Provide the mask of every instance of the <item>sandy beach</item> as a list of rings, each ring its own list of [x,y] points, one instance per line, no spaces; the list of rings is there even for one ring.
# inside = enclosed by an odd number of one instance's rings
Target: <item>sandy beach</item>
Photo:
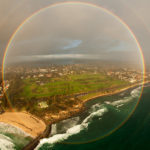
[[[28,113],[24,112],[6,112],[0,115],[0,122],[6,123],[17,127],[21,129],[25,132],[29,134],[34,138],[36,137],[44,131],[46,127],[46,125],[43,121],[32,115]]]
[[[26,112],[6,112],[0,115],[0,122],[3,122],[20,128],[24,131],[32,136],[33,138],[36,137],[42,133],[46,128],[46,124],[40,119]],[[53,118],[51,121],[51,123],[57,122],[64,119],[71,117],[71,116],[76,114],[81,111],[83,106],[86,102],[95,98],[104,96],[116,94],[127,90],[131,88],[133,88],[137,86],[140,86],[140,84],[133,84],[135,85],[128,86],[128,87],[113,91],[114,92],[101,93],[97,93],[97,95],[89,97],[89,98],[83,100],[82,103],[81,103],[70,109],[65,111],[63,111],[57,114],[47,114],[48,119],[49,118]],[[148,81],[147,83],[149,83]]]

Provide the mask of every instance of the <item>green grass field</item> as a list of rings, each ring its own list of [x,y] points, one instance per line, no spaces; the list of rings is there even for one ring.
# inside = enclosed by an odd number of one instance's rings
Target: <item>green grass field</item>
[[[39,98],[44,97],[59,95],[71,95],[77,93],[81,93],[99,90],[103,90],[102,91],[112,88],[118,88],[127,86],[130,83],[116,79],[114,79],[102,74],[81,74],[79,75],[70,75],[60,78],[55,78],[47,79],[43,81],[40,81],[40,79],[31,78],[22,80],[22,92],[19,93],[19,96],[24,97],[30,99],[31,97],[35,97]],[[39,81],[44,84],[40,85],[38,84],[37,81]]]
[[[11,83],[8,92],[7,90],[7,95],[10,100],[11,104],[11,106],[16,109],[14,110],[21,111],[27,111],[42,118],[48,122],[49,118],[45,118],[46,114],[50,113],[51,114],[57,114],[57,113],[65,110],[65,112],[68,108],[73,107],[81,103],[86,99],[92,98],[93,97],[100,93],[112,92],[112,91],[126,87],[130,84],[126,81],[122,81],[116,78],[112,78],[103,74],[95,74],[89,73],[87,74],[80,74],[68,75],[61,77],[49,78],[45,77],[39,78],[27,78],[23,79],[17,78]],[[78,94],[81,93],[87,93],[89,94],[83,96],[83,94],[80,98],[75,97],[74,94]]]

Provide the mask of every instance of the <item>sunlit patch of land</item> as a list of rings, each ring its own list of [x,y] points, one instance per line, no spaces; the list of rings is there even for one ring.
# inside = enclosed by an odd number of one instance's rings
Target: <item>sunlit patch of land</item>
[[[90,99],[95,96],[112,92],[121,89],[130,85],[129,81],[124,81],[117,78],[113,78],[102,73],[96,73],[98,74],[90,73],[84,73],[80,74],[73,74],[67,75],[60,77],[54,77],[48,78],[44,77],[40,78],[33,78],[33,77],[21,79],[17,79],[13,81],[9,88],[7,92],[12,105],[17,111],[27,111],[31,113],[41,117],[47,122],[52,122],[60,119],[60,113],[65,119],[68,115],[70,116],[80,111],[83,106],[83,104],[88,98]]]
[[[84,103],[89,100],[93,99],[93,98],[111,94],[117,93],[142,83],[142,74],[141,70],[137,70],[133,68],[115,67],[105,66],[97,64],[68,64],[66,65],[52,65],[46,66],[44,65],[40,67],[38,66],[23,66],[11,67],[5,70],[5,88],[7,99],[4,95],[1,105],[6,111],[10,111],[10,107],[17,112],[28,112],[43,119],[47,125],[69,117],[76,115],[84,109]]]
[[[98,90],[104,91],[109,90],[115,88],[120,88],[128,85],[129,83],[125,81],[123,81],[109,77],[105,75],[101,74],[82,74],[78,75],[69,75],[61,78],[57,78],[47,79],[43,80],[42,84],[39,86],[38,81],[38,79],[31,78],[29,79],[25,79],[21,81],[21,85],[18,90],[20,90],[18,97],[24,97],[25,99],[29,99],[33,97],[40,98],[49,96],[53,96],[62,95],[62,96],[66,95],[70,95],[80,93],[91,92],[95,92]]]

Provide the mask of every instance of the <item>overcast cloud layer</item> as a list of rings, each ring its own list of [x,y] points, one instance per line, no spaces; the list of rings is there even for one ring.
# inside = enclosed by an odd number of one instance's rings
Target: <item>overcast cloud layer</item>
[[[135,43],[125,28],[114,19],[108,15],[97,9],[92,8],[83,6],[71,6],[59,7],[48,10],[31,20],[16,37],[14,43],[10,49],[9,60],[15,60],[15,56],[19,58],[21,58],[17,56],[22,56],[22,58],[28,59],[34,58],[37,56],[43,58],[47,55],[51,58],[58,58],[60,54],[62,56],[59,57],[66,56],[64,57],[81,56],[84,58],[89,58],[89,55],[94,55],[90,57],[94,59],[96,55],[103,58],[107,57],[107,58],[132,59],[136,58],[138,56],[137,52],[137,48]],[[139,1],[141,0],[131,0],[133,1],[125,0],[108,0],[104,1],[100,0],[94,0],[91,2],[100,5],[112,11],[123,19],[131,28],[137,37],[141,45],[147,61],[148,61],[149,51],[149,41],[150,37],[149,30],[150,22],[148,16],[148,12],[149,10],[147,6],[150,2],[147,0]],[[37,10],[46,6],[52,2],[45,0],[46,1],[39,0],[35,1],[31,0],[30,1],[24,0],[21,1],[15,0],[13,2],[8,0],[0,0],[0,12],[1,10],[0,16],[1,20],[0,25],[0,46],[3,51],[10,36],[17,27],[24,19]],[[56,0],[55,2],[62,2]]]

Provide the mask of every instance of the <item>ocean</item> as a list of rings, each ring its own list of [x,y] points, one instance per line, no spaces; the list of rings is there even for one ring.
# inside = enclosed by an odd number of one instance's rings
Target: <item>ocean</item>
[[[41,150],[103,150],[150,150],[150,144],[149,140],[150,136],[150,99],[150,86],[145,87],[141,98],[139,104],[135,110],[135,107],[138,101],[141,90],[141,88],[131,89],[121,93],[113,95],[97,98],[87,102],[85,107],[85,111],[81,113],[76,116],[62,121],[56,124],[52,125],[52,130],[51,137],[46,139],[42,139],[40,144],[38,145],[36,149]],[[27,136],[22,136],[22,139],[18,138],[18,141],[12,136],[6,134],[1,136],[0,134],[0,140],[3,139],[3,143],[7,142],[6,143],[10,150],[21,149],[22,144],[28,142]],[[5,150],[1,145],[0,149]],[[133,110],[135,112],[132,114]]]
[[[0,123],[0,150],[19,150],[21,149],[33,139],[29,136],[31,135],[29,135],[20,129],[18,128],[5,123]]]
[[[52,135],[47,139],[43,139],[36,149],[43,150],[103,150],[145,150],[150,149],[150,144],[149,140],[150,136],[150,108],[149,110],[150,102],[149,100],[150,96],[150,86],[145,87],[139,103],[135,111],[134,110],[136,105],[138,101],[141,90],[141,88],[132,89],[112,96],[107,96],[99,98],[89,101],[86,105],[86,111],[82,113],[77,116],[60,122],[52,126]],[[132,114],[133,111],[135,112]]]

